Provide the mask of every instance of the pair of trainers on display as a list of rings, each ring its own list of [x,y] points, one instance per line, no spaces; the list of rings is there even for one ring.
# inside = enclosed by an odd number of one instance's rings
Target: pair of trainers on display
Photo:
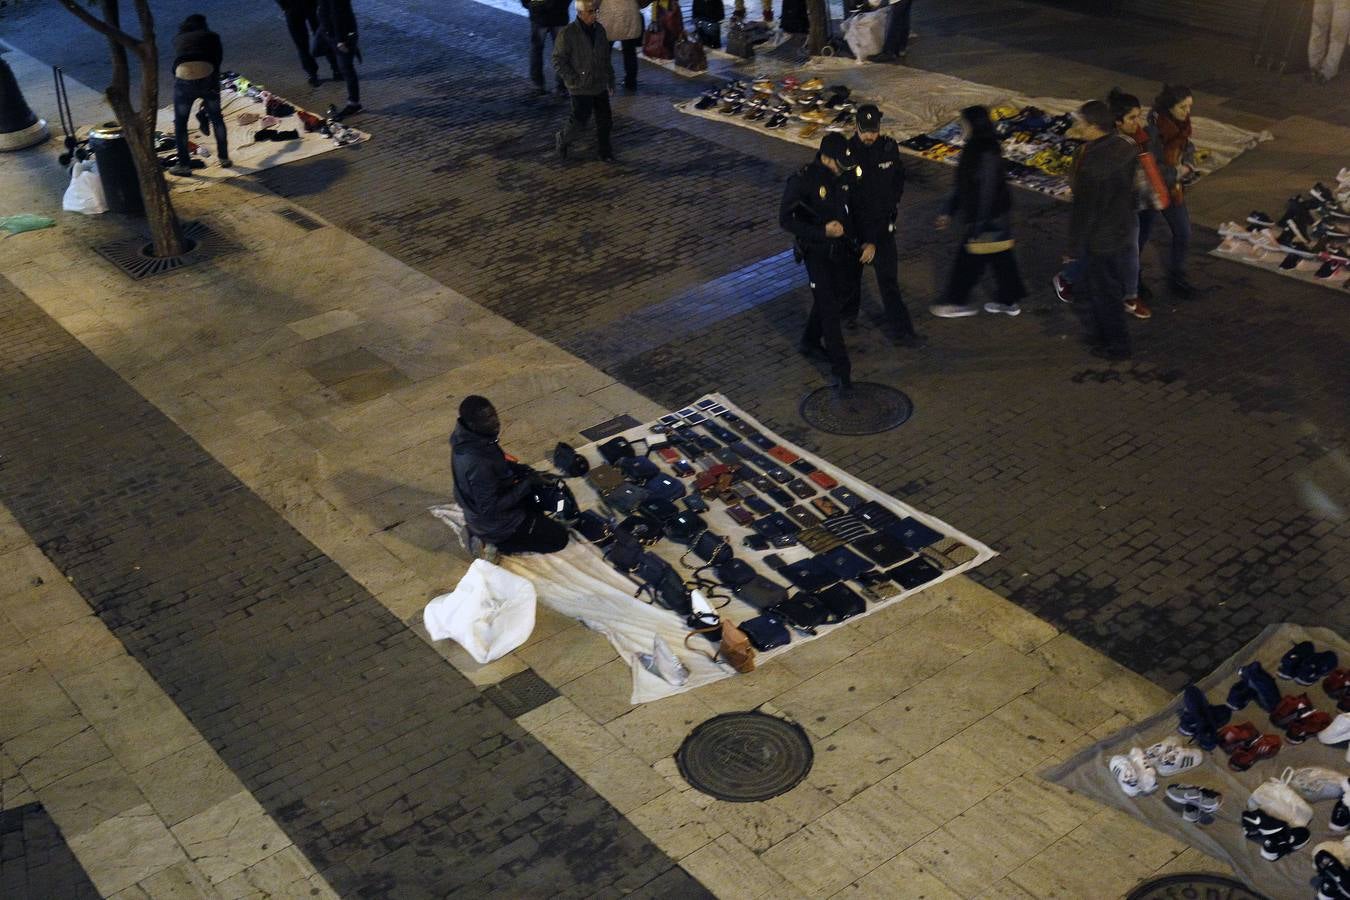
[[[1339,660],[1337,655],[1333,650],[1319,651],[1311,641],[1297,642],[1282,658],[1277,668],[1277,677],[1286,680],[1295,680],[1299,685],[1309,686],[1327,677],[1338,668]]]
[[[1240,772],[1248,770],[1260,760],[1276,757],[1283,745],[1280,736],[1260,732],[1250,721],[1226,725],[1218,731],[1218,748],[1228,755],[1228,766],[1231,770]]]
[[[1190,738],[1202,749],[1207,751],[1212,750],[1219,745],[1219,729],[1228,724],[1233,711],[1226,705],[1210,704],[1204,694],[1193,684],[1187,684],[1183,690],[1181,706],[1178,711],[1178,730],[1180,734]]]
[[[1157,789],[1159,775],[1169,777],[1196,767],[1204,761],[1204,754],[1198,750],[1182,747],[1171,739],[1166,739],[1145,749],[1134,747],[1125,754],[1113,756],[1108,762],[1108,766],[1124,794],[1129,797],[1151,794]]]
[[[1312,849],[1318,889],[1317,897],[1321,900],[1350,900],[1350,836],[1344,839],[1321,842]]]
[[[1291,785],[1296,771],[1289,767],[1280,778],[1269,779],[1254,790],[1249,798],[1241,819],[1246,838],[1260,842],[1262,857],[1269,861],[1276,861],[1305,846],[1310,841],[1311,833],[1307,826],[1312,821],[1313,811],[1310,805]]]
[[[1272,725],[1285,731],[1286,741],[1291,744],[1299,744],[1326,729],[1333,721],[1330,714],[1317,709],[1306,694],[1284,696],[1270,716]]]
[[[1222,804],[1222,793],[1201,786],[1176,783],[1167,786],[1165,794],[1168,805],[1180,813],[1185,822],[1207,826],[1215,821],[1215,814]]]

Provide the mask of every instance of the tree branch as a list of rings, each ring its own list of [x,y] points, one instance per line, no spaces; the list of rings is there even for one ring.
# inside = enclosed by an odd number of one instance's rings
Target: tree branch
[[[135,50],[141,41],[89,13],[79,4],[78,0],[58,0],[62,6],[90,27],[104,35],[111,41],[116,41],[120,44],[130,49]]]

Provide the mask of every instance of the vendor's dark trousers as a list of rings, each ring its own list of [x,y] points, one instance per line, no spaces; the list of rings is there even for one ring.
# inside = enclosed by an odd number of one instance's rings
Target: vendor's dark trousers
[[[1188,208],[1185,204],[1173,204],[1163,211],[1146,210],[1139,213],[1139,248],[1141,252],[1147,245],[1154,227],[1160,217],[1166,221],[1171,233],[1171,241],[1169,251],[1166,257],[1169,277],[1174,280],[1184,279],[1191,232],[1191,227]]]
[[[578,95],[574,93],[570,96],[571,110],[570,115],[562,130],[562,142],[564,146],[570,145],[578,133],[587,124],[593,112],[595,117],[598,152],[601,157],[612,155],[610,139],[612,123],[612,117],[608,92],[592,95]]]
[[[638,67],[637,50],[643,40],[639,37],[620,41],[622,53],[624,72],[624,87],[630,90],[636,89]]]
[[[219,77],[212,75],[205,78],[189,80],[175,79],[173,93],[175,138],[178,165],[188,166],[191,157],[188,150],[187,124],[195,101],[201,100],[205,114],[215,135],[219,159],[229,159],[228,142],[221,110]]]
[[[359,80],[353,53],[334,49],[332,53],[338,65],[336,69],[345,81],[349,103],[360,104],[360,95]]]
[[[805,263],[813,295],[813,303],[802,338],[802,344],[807,347],[823,347],[830,362],[832,375],[846,382],[851,379],[851,365],[843,338],[841,311],[850,278],[851,263],[831,261],[828,252],[817,251],[806,254]]]
[[[511,537],[496,543],[497,548],[502,554],[536,553],[551,553],[561,551],[568,544],[568,530],[564,525],[537,513],[528,513],[524,523]]]
[[[292,7],[287,8],[284,13],[288,30],[297,49],[303,70],[311,77],[317,76],[318,65],[311,49],[311,33],[317,31],[318,26],[316,13],[312,4],[303,9]],[[340,75],[337,63],[331,51],[326,54],[335,81]]]
[[[871,263],[876,279],[888,324],[900,334],[912,334],[914,330],[912,322],[902,297],[897,275],[897,252],[894,234],[888,231],[877,241],[875,254]],[[847,286],[846,298],[842,306],[841,315],[844,321],[856,320],[860,312],[863,275],[866,266],[856,261],[850,268],[850,280]]]
[[[911,14],[912,0],[901,0],[891,5],[891,16],[883,42],[882,53],[899,56],[907,52],[907,47],[911,26]]]
[[[1090,305],[1089,342],[1115,353],[1130,353],[1130,341],[1123,301],[1127,293],[1126,284],[1131,272],[1132,248],[1117,253],[1089,254],[1086,258],[1086,279]]]
[[[1027,295],[1013,249],[991,254],[974,254],[969,252],[963,243],[954,262],[944,300],[946,304],[962,306],[968,305],[970,292],[979,281],[987,267],[992,269],[996,284],[996,300],[1002,304],[1016,304]]]
[[[556,47],[556,38],[563,28],[555,26],[546,26],[531,24],[530,55],[530,79],[538,87],[542,89],[545,85],[543,58],[546,42],[551,40]],[[561,90],[562,86],[560,81],[557,86]]]

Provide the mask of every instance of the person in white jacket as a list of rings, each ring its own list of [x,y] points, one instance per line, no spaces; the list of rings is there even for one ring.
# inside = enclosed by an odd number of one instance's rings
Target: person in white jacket
[[[624,70],[624,89],[630,93],[636,91],[638,65],[637,52],[642,40],[644,20],[637,0],[601,0],[597,13],[597,18],[611,41],[617,41],[621,44]]]
[[[1315,0],[1308,50],[1310,76],[1313,80],[1324,83],[1335,77],[1338,72],[1342,56],[1350,39],[1350,0]]]

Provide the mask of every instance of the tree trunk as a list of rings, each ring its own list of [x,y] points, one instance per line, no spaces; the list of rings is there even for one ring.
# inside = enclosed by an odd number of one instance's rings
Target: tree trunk
[[[133,44],[141,72],[140,111],[134,108],[131,101],[129,63],[126,43],[121,39],[106,32],[112,61],[112,76],[105,96],[119,124],[136,169],[155,257],[181,256],[185,249],[179,222],[155,150],[154,132],[158,110],[158,56],[153,23],[147,0],[135,0],[142,37]],[[119,0],[101,0],[105,23],[121,34]]]
[[[811,55],[818,55],[828,42],[829,20],[829,11],[825,0],[807,0],[807,11],[810,28],[806,45],[807,52]]]

